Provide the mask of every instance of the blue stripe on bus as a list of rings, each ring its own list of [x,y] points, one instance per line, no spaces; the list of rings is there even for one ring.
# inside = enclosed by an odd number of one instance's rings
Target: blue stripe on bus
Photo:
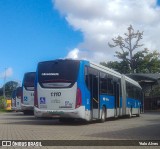
[[[126,105],[128,108],[132,108],[130,107],[134,108],[140,108],[141,104],[141,103],[138,99],[128,98],[127,98],[126,102],[127,100]]]
[[[100,109],[102,109],[102,106],[105,105],[107,109],[114,109],[115,107],[115,97],[110,95],[100,95]],[[118,108],[122,108],[122,97],[120,97],[120,102],[119,100],[120,104]]]
[[[85,66],[89,66],[89,62],[87,61],[80,61],[80,66],[78,75],[77,84],[78,88],[81,90],[82,96],[82,105],[84,105],[86,110],[90,110],[90,93],[86,85],[85,80],[85,68],[84,70]]]
[[[114,109],[115,105],[115,101],[114,96],[106,95],[100,95],[100,110],[104,104],[105,105],[107,109]]]

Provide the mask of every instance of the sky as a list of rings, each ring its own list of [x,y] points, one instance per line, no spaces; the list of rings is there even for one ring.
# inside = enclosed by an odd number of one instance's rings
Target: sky
[[[112,49],[108,46],[108,42],[112,42],[112,38],[121,35],[123,36],[129,26],[132,25],[135,30],[144,31],[142,40],[141,41],[144,45],[140,50],[147,48],[151,51],[156,50],[160,52],[160,44],[159,40],[160,32],[160,1],[154,0],[81,0],[80,3],[75,0],[0,0],[0,79],[0,88],[6,82],[11,80],[16,81],[21,84],[22,79],[25,72],[29,72],[36,71],[37,63],[43,61],[64,58],[85,59],[96,62],[115,60],[114,54],[117,49],[116,48]]]

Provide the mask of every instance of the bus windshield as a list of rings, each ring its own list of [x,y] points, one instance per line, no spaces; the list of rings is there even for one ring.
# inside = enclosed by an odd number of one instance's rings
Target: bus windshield
[[[26,90],[28,90],[33,91],[34,89],[35,73],[36,72],[29,72],[31,73],[26,73],[24,77],[24,86]]]
[[[76,82],[79,68],[79,61],[73,60],[54,60],[56,61],[51,61],[43,62],[39,63],[38,68],[38,81],[42,87],[47,88],[61,88],[70,87]]]

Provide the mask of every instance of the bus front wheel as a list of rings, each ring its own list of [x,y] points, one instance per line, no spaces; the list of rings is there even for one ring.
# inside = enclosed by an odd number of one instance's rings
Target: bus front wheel
[[[101,121],[102,123],[106,121],[106,109],[103,105],[101,117]]]

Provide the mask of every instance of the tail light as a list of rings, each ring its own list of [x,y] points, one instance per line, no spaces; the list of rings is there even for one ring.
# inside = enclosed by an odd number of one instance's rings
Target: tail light
[[[81,106],[82,104],[82,96],[81,91],[78,87],[77,91],[76,100],[76,104],[75,108],[77,108]]]
[[[34,106],[37,107],[38,107],[38,98],[37,89],[35,87],[34,94]]]

